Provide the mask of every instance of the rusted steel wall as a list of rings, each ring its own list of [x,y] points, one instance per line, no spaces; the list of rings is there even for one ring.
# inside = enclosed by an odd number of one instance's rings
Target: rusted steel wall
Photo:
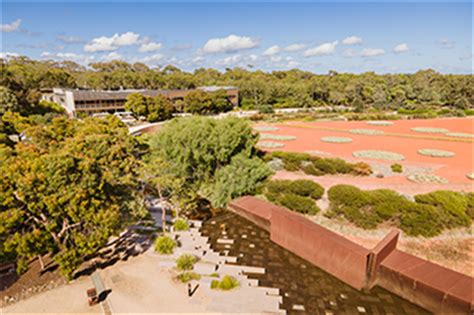
[[[270,232],[271,240],[288,250],[303,258],[357,289],[368,288],[378,285],[404,298],[437,314],[474,314],[474,279],[467,276],[422,259],[396,249],[399,235],[399,231],[393,230],[378,244],[371,251],[307,219],[301,215],[284,208],[251,196],[246,196],[232,201],[229,206],[230,209]]]
[[[474,292],[474,283],[473,278],[467,276],[422,259],[399,250],[395,250],[383,260],[380,265],[377,276],[377,284],[386,289],[404,298],[437,314],[471,314],[473,310]]]
[[[323,227],[312,222],[298,214],[282,208],[273,209],[270,221],[271,233],[271,240],[288,250],[310,262],[346,283],[359,290],[365,286],[366,280],[366,265],[368,256],[370,251],[362,247]]]

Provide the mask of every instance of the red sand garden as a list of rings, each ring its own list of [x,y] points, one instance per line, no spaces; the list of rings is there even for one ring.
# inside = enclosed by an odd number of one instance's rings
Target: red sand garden
[[[272,151],[306,152],[325,157],[339,157],[349,161],[363,161],[372,165],[376,171],[381,168],[388,168],[396,162],[404,166],[404,172],[400,174],[390,172],[383,178],[370,177],[328,176],[318,177],[317,181],[326,187],[342,183],[355,185],[365,189],[390,188],[408,194],[425,192],[440,189],[463,191],[473,191],[474,180],[467,177],[474,171],[473,160],[474,138],[474,118],[445,118],[444,119],[402,120],[383,122],[352,121],[310,122],[291,122],[274,124],[260,123],[254,127],[265,130],[259,132],[266,135],[264,142],[271,143],[262,149]],[[280,178],[290,178],[296,175],[286,172],[279,172],[276,176]],[[431,174],[438,178],[419,183],[427,176],[418,174]],[[376,150],[375,156],[384,151],[381,158],[372,158],[374,152],[358,152]],[[414,175],[421,178],[413,179]]]

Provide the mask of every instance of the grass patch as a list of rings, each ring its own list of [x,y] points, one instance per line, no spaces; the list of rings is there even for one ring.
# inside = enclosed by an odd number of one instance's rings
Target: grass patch
[[[192,280],[200,280],[202,276],[194,272],[184,272],[177,275],[178,282],[179,281],[183,283],[186,283]]]
[[[444,134],[449,132],[449,130],[444,128],[428,127],[414,127],[410,129],[413,131],[423,133],[439,133]]]
[[[394,161],[401,161],[405,159],[404,155],[397,153],[388,151],[378,150],[359,150],[361,151],[357,151],[353,152],[353,156],[359,158],[366,158],[383,160]]]
[[[173,223],[173,227],[174,231],[188,231],[190,227],[189,228],[189,223],[183,218],[179,218]]]
[[[198,261],[198,258],[195,256],[190,254],[183,254],[177,258],[176,261],[176,268],[181,271],[189,271],[193,269],[194,268],[194,264]]]
[[[453,152],[443,150],[435,149],[421,149],[417,152],[421,155],[433,157],[440,157],[444,158],[451,157],[455,156],[455,153]]]
[[[270,141],[261,141],[257,143],[257,146],[263,148],[280,148],[285,146],[283,145],[285,144],[276,142]]]
[[[392,172],[397,173],[402,173],[403,171],[403,166],[401,164],[395,163],[396,164],[392,164],[391,167]]]
[[[220,281],[218,280],[212,280],[211,285],[211,289],[218,289],[226,291],[231,290],[238,287],[240,285],[238,280],[231,276],[227,275],[225,275]]]
[[[322,137],[319,139],[323,142],[330,143],[350,143],[353,141],[352,138],[346,137]]]

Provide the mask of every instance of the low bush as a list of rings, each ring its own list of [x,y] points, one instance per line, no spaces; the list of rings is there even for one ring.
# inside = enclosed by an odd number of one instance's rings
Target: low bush
[[[161,254],[168,255],[173,254],[174,250],[175,249],[177,245],[176,243],[171,237],[167,236],[161,236],[156,239],[154,246],[155,251]]]
[[[319,212],[320,210],[312,199],[294,194],[290,193],[281,195],[276,199],[277,203],[291,210],[304,214],[308,214],[313,215]]]
[[[372,172],[371,166],[364,162],[350,163],[338,158],[323,158],[304,153],[285,152],[277,151],[276,152],[268,153],[270,155],[269,160],[273,158],[280,159],[283,163],[283,168],[288,171],[302,171],[308,175],[319,176],[326,174],[350,174],[364,176],[369,176]]]
[[[383,189],[368,191],[363,191],[356,187],[348,185],[335,185],[328,190],[328,196],[330,203],[330,209],[324,214],[331,218],[341,215],[357,226],[367,229],[374,228],[382,222],[390,222],[399,227],[408,235],[429,237],[437,235],[447,228],[470,226],[474,217],[474,193],[466,194],[448,191],[439,191],[415,196],[415,201],[411,201],[394,191]]]
[[[293,193],[301,196],[310,197],[313,199],[317,200],[321,198],[323,196],[324,192],[324,188],[320,185],[310,180],[307,180],[301,179],[299,180],[295,180],[290,182],[289,186],[289,190]]]
[[[401,164],[395,163],[396,164],[392,164],[391,167],[392,172],[397,173],[402,173],[403,171],[403,166]]]
[[[189,254],[183,254],[176,259],[176,268],[181,271],[188,271],[193,269],[194,267],[194,265],[197,261],[198,260],[196,256]]]
[[[231,276],[227,275],[225,275],[220,281],[218,280],[212,280],[211,283],[211,289],[218,289],[226,291],[229,290],[236,288],[240,285],[239,284],[238,280]]]
[[[188,222],[184,219],[183,218],[179,218],[173,223],[173,227],[174,231],[187,231],[189,230],[189,226]]]
[[[415,196],[415,200],[417,203],[429,205],[436,207],[441,215],[444,227],[451,228],[461,226],[469,226],[471,223],[471,219],[467,213],[468,203],[466,195],[461,193],[450,191],[437,191],[429,193]]]
[[[179,274],[178,274],[177,278],[180,282],[185,283],[186,283],[192,280],[198,280],[202,277],[200,275],[194,272],[184,272]]]

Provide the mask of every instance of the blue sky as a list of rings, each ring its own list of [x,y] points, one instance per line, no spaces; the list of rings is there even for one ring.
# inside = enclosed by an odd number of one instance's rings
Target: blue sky
[[[319,73],[326,73],[330,70],[345,72],[415,72],[421,69],[431,68],[444,73],[472,73],[472,4],[468,2],[450,3],[434,2],[406,3],[345,2],[327,3],[251,3],[247,2],[207,3],[106,2],[100,3],[85,2],[79,3],[57,2],[45,3],[34,1],[29,3],[2,2],[0,37],[3,55],[25,55],[35,59],[72,60],[82,64],[117,59],[133,62],[143,62],[152,67],[172,64],[186,70],[204,67],[225,68],[239,66],[269,71],[299,68]]]

